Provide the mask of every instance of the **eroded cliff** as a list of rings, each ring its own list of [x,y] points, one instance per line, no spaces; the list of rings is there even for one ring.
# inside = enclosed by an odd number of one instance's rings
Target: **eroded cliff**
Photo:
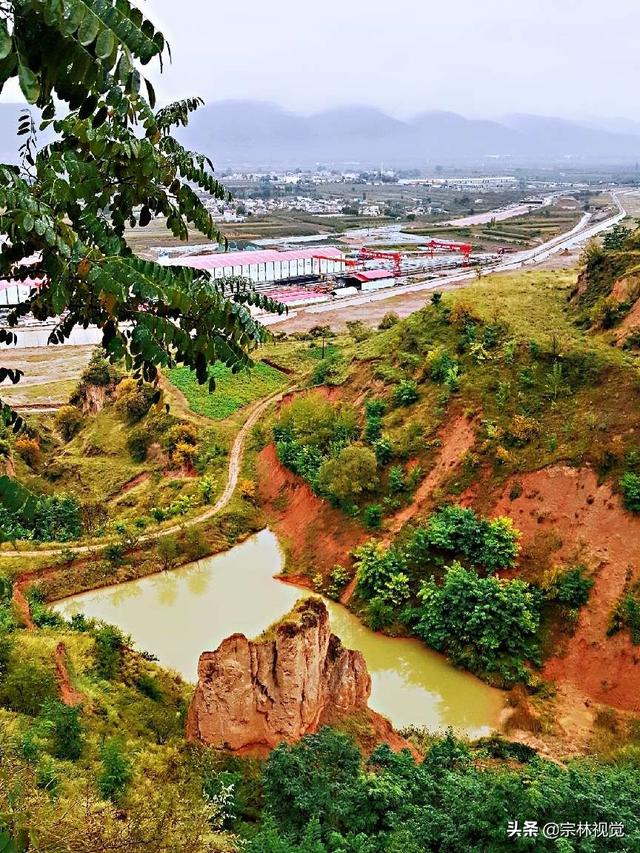
[[[202,653],[199,662],[197,687],[190,705],[187,721],[187,737],[210,746],[239,751],[258,748],[270,748],[283,741],[292,742],[328,723],[335,723],[353,716],[365,717],[376,738],[386,740],[397,749],[406,745],[386,721],[366,707],[372,684],[363,656],[359,651],[345,649],[338,638],[331,633],[327,608],[319,599],[310,598],[299,603],[287,617],[256,641],[251,641],[239,633],[226,638],[215,651]]]

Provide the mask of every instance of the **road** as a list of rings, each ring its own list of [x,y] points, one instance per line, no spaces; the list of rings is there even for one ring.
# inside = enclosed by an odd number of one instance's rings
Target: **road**
[[[492,266],[488,272],[504,272],[542,263],[554,254],[581,245],[619,222],[625,217],[626,213],[621,197],[633,191],[611,193],[613,200],[618,210],[616,214],[590,226],[591,214],[585,213],[578,224],[564,234],[556,237],[537,247],[508,255],[496,265]],[[355,306],[361,306],[391,299],[406,294],[418,293],[475,280],[477,276],[475,270],[460,269],[452,273],[412,283],[399,284],[394,287],[372,293],[363,294],[346,299],[319,304],[291,312],[288,317],[272,316],[263,319],[266,325],[285,328],[290,318],[321,314]]]
[[[271,404],[279,401],[294,389],[290,387],[262,400],[253,407],[235,439],[230,453],[225,488],[216,503],[198,515],[152,533],[141,536],[138,541],[142,543],[159,539],[178,533],[184,529],[198,525],[218,514],[227,507],[233,496],[238,482],[246,440],[250,432]],[[18,557],[30,558],[59,556],[71,550],[76,554],[85,554],[98,551],[114,541],[116,537],[104,537],[89,544],[78,546],[69,543],[64,547],[27,550],[17,549],[0,551],[0,559]]]
[[[558,194],[552,194],[544,198],[542,205],[538,205],[521,203],[497,210],[474,214],[464,217],[450,220],[443,223],[438,223],[438,225],[446,225],[458,227],[463,227],[481,224],[485,224],[493,220],[497,222],[506,220],[529,213],[533,210],[551,205],[554,199]]]

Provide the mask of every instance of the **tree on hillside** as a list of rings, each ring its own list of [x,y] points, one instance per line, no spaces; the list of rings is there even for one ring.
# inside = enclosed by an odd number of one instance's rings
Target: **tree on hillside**
[[[163,215],[172,234],[186,241],[190,225],[212,240],[220,240],[219,232],[195,188],[221,199],[227,193],[212,175],[212,163],[203,155],[186,150],[171,133],[176,126],[185,124],[202,101],[195,97],[155,110],[155,93],[136,66],[163,59],[168,51],[163,35],[127,0],[0,0],[0,92],[8,81],[16,77],[26,101],[42,111],[41,129],[53,126],[56,140],[37,152],[36,126],[28,113],[20,122],[22,166],[0,165],[0,230],[7,238],[0,253],[0,278],[37,279],[43,283],[10,318],[10,326],[31,311],[37,319],[60,318],[49,339],[50,343],[64,342],[76,325],[97,325],[103,332],[103,346],[112,360],[122,358],[141,380],[155,381],[158,367],[180,362],[194,370],[200,383],[208,380],[208,366],[218,359],[235,370],[250,364],[250,351],[264,340],[265,332],[248,311],[249,304],[282,311],[282,307],[257,294],[244,280],[213,282],[207,273],[180,267],[166,267],[135,257],[124,238],[125,225],[145,227],[155,215]],[[0,369],[0,380],[18,381],[22,372]],[[0,330],[0,342],[10,344],[16,340],[11,330]],[[3,414],[19,429],[21,420],[4,405]]]

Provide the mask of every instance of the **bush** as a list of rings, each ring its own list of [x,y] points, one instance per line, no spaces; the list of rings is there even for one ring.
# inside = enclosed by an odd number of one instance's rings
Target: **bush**
[[[404,379],[400,382],[394,390],[394,401],[397,406],[408,406],[416,402],[419,397],[417,383],[413,380]]]
[[[42,664],[26,660],[20,660],[11,663],[0,687],[0,702],[14,711],[32,716],[37,716],[46,700],[53,699],[57,696],[57,684],[53,671]]]
[[[191,527],[185,532],[183,546],[184,552],[188,559],[192,561],[200,559],[208,555],[211,550],[209,543],[204,533],[195,527]]]
[[[623,501],[626,509],[633,512],[640,512],[640,475],[628,470],[623,476],[620,481],[620,485],[623,495]]]
[[[389,438],[383,436],[376,441],[373,447],[378,464],[381,466],[388,464],[393,458],[394,450],[392,443]]]
[[[127,449],[133,461],[139,463],[143,462],[146,458],[148,450],[154,440],[154,436],[146,425],[134,428],[129,435],[126,443]]]
[[[132,778],[132,770],[131,763],[126,754],[126,749],[122,739],[115,737],[106,741],[101,750],[102,769],[98,776],[97,783],[101,796],[117,804],[121,801],[125,790]]]
[[[76,406],[68,405],[60,408],[57,413],[55,419],[55,424],[57,429],[64,441],[69,441],[79,432],[82,427],[84,420],[82,413]]]
[[[539,654],[537,639],[540,617],[536,598],[527,584],[520,580],[503,580],[492,576],[481,579],[475,571],[466,569],[459,563],[454,563],[446,571],[442,586],[438,586],[433,579],[422,584],[418,596],[422,603],[415,626],[415,633],[435,649],[445,653],[458,665],[477,673],[497,672],[506,685],[527,677],[523,664],[528,660],[537,662]]]
[[[587,603],[590,592],[594,584],[594,580],[585,575],[585,569],[582,565],[569,569],[558,575],[554,580],[552,585],[547,592],[547,597],[561,605],[572,609],[581,607]]]
[[[146,415],[157,398],[158,392],[150,385],[137,383],[133,378],[125,378],[117,387],[117,394],[115,406],[117,412],[129,423],[135,423],[139,421]]]
[[[172,568],[181,552],[181,548],[175,537],[169,536],[160,538],[156,547],[157,554],[163,570],[167,571]]]
[[[362,320],[356,320],[354,321],[347,321],[346,326],[351,337],[358,343],[368,339],[372,335],[372,331]]]
[[[370,504],[364,508],[363,515],[363,521],[368,530],[378,530],[381,526],[383,514],[382,508],[379,504]]]
[[[38,468],[41,462],[41,451],[39,442],[35,439],[24,437],[16,440],[14,447],[16,452],[30,468],[34,469]]]
[[[371,415],[367,417],[365,424],[364,437],[367,442],[374,443],[381,437],[382,429],[382,420],[380,416],[376,415]]]
[[[73,497],[63,494],[39,498],[33,520],[34,532],[41,541],[53,541],[64,542],[79,538],[82,533],[81,511],[78,501]]]
[[[402,561],[394,550],[385,548],[381,543],[371,540],[354,551],[355,565],[358,581],[357,586],[358,594],[369,600],[377,599],[387,606],[398,606],[407,601],[410,596],[409,578],[403,570]]]
[[[385,314],[382,319],[378,326],[379,330],[386,330],[391,328],[397,324],[400,320],[399,316],[395,311],[390,311]]]
[[[57,700],[47,700],[43,706],[41,715],[48,725],[52,746],[52,753],[57,759],[75,761],[81,756],[83,747],[82,728],[80,717],[81,707],[70,707]]]
[[[490,572],[512,567],[519,552],[519,532],[514,527],[511,519],[504,517],[497,518],[491,521],[478,517],[472,509],[455,506],[448,506],[441,509],[430,517],[426,530],[426,544],[430,547],[449,554],[465,558],[472,564],[481,566]]]
[[[105,387],[116,383],[121,375],[117,368],[108,361],[106,357],[106,352],[101,348],[96,348],[93,353],[89,362],[86,368],[81,375],[81,384],[91,385],[101,387]]]
[[[354,445],[349,445],[341,450],[338,455],[323,462],[318,472],[318,486],[321,491],[341,502],[347,502],[359,498],[363,493],[373,490],[377,483],[377,462],[375,454],[370,449]]]
[[[107,625],[102,625],[94,633],[94,664],[96,673],[101,679],[112,680],[116,678],[121,670],[122,654],[125,644],[125,637],[117,628]]]
[[[331,599],[339,600],[341,595],[351,578],[349,572],[343,567],[337,564],[330,573],[330,582],[327,593]]]

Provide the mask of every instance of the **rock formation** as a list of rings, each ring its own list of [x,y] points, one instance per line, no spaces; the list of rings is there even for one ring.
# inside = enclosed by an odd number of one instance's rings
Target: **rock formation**
[[[367,718],[374,733],[397,748],[408,745],[393,730],[388,722],[367,708],[372,683],[363,656],[359,651],[345,649],[338,638],[331,633],[327,608],[320,599],[310,598],[299,603],[287,617],[256,641],[250,641],[242,634],[234,634],[223,641],[216,651],[203,653],[199,659],[197,687],[187,716],[187,737],[210,746],[238,750],[270,748],[283,741],[292,742],[324,725],[359,713]]]

